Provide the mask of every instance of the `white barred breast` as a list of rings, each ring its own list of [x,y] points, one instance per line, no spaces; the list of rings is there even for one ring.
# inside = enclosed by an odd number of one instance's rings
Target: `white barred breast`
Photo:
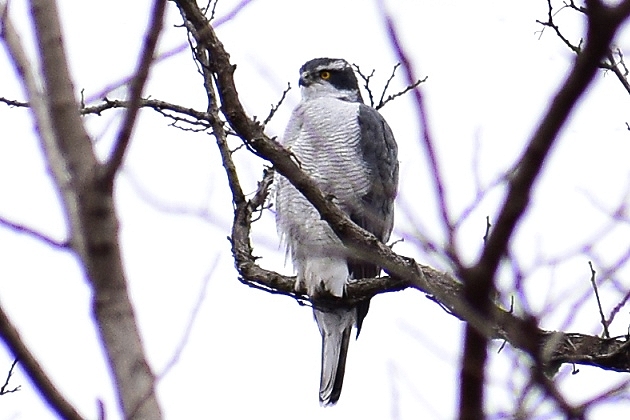
[[[304,101],[296,108],[286,131],[284,143],[296,156],[303,170],[312,176],[324,193],[332,196],[340,207],[347,211],[366,194],[370,186],[367,168],[363,160],[359,143],[360,129],[358,122],[359,104],[330,97],[321,97]],[[309,295],[325,292],[341,297],[348,275],[345,249],[334,233],[312,205],[283,177],[279,176],[275,179],[278,184],[276,204],[278,229],[298,272],[298,287],[305,286]]]

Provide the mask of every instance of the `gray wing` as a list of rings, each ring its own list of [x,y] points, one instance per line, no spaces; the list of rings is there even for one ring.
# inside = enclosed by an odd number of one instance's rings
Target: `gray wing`
[[[368,231],[385,243],[389,238],[393,227],[394,217],[394,202],[397,191],[399,166],[397,155],[397,145],[390,127],[381,115],[374,109],[366,105],[360,105],[358,119],[361,131],[361,153],[369,171],[370,187],[365,195],[361,198],[360,205],[351,212],[350,217],[355,223]],[[351,277],[356,279],[377,277],[380,272],[380,267],[361,260],[349,259],[348,266]],[[369,299],[357,305],[357,337],[360,332],[363,321],[369,309]]]
[[[370,188],[367,193],[362,199],[362,206],[357,213],[351,215],[354,221],[362,227],[372,233],[384,243],[388,240],[393,227],[394,215],[393,210],[398,184],[398,174],[399,168],[397,154],[397,145],[390,127],[381,115],[375,109],[362,104],[359,109],[358,120],[361,130],[361,151],[370,175]]]

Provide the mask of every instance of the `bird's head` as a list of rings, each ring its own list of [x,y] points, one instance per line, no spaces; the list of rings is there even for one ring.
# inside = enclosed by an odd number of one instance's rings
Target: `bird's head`
[[[354,72],[350,64],[346,61],[342,59],[322,58],[316,58],[307,62],[301,67],[299,83],[301,87],[302,95],[304,99],[326,96],[336,97],[345,100],[355,102],[363,102],[360,92],[358,82]]]

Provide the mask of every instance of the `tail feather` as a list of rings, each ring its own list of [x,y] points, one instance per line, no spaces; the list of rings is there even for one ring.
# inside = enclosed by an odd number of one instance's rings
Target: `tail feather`
[[[314,314],[322,336],[322,350],[321,371],[320,388],[319,395],[320,403],[325,406],[334,405],[339,399],[342,387],[345,370],[346,360],[352,328],[356,321],[356,308],[349,309],[337,309],[332,311],[326,312],[315,309]]]

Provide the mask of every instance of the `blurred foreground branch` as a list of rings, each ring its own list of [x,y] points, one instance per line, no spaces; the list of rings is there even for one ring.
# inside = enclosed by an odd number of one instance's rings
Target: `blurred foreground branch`
[[[113,378],[121,412],[125,419],[158,419],[162,417],[155,391],[155,378],[147,362],[127,288],[127,284],[122,264],[117,219],[113,197],[113,179],[122,161],[135,120],[135,114],[161,29],[166,4],[166,0],[155,0],[131,91],[130,105],[113,154],[109,161],[101,164],[96,157],[93,145],[82,121],[65,52],[62,32],[56,2],[51,0],[31,0],[30,4],[38,56],[41,66],[41,75],[37,74],[35,65],[29,61],[4,9],[2,15],[2,36],[19,77],[36,123],[37,131],[54,180],[62,198],[64,211],[69,227],[68,239],[62,243],[74,252],[85,273],[93,294],[92,310]],[[25,369],[44,397],[62,418],[80,418],[79,414],[61,398],[11,326],[8,318],[4,317],[0,332],[13,353],[22,360]]]

